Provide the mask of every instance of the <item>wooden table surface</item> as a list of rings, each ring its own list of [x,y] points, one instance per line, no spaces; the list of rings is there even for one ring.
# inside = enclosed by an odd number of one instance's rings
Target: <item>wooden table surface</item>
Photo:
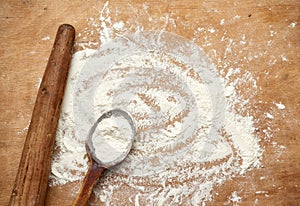
[[[237,177],[214,189],[219,193],[209,205],[234,204],[227,199],[233,191],[237,191],[242,200],[241,205],[299,205],[300,197],[300,92],[300,6],[299,0],[238,1],[234,0],[220,1],[209,0],[203,1],[159,1],[155,0],[143,1],[129,1],[110,1],[108,5],[112,22],[123,21],[133,25],[132,33],[138,29],[151,30],[164,29],[192,40],[202,48],[219,70],[226,66],[248,70],[256,80],[258,89],[257,93],[250,101],[250,113],[257,121],[257,135],[262,138],[261,146],[264,150],[261,168],[246,173],[246,177]],[[101,43],[99,36],[87,32],[85,28],[92,29],[91,18],[97,19],[101,10],[106,2],[89,0],[84,2],[79,0],[60,1],[56,0],[50,1],[42,0],[2,1],[0,5],[0,161],[0,205],[7,205],[13,185],[36,96],[40,79],[42,77],[58,26],[63,23],[73,24],[77,32],[76,41],[76,50],[80,49],[90,41],[95,43],[94,47],[98,47]],[[81,184],[77,182],[49,188],[46,205],[70,205],[74,197],[69,189]],[[273,104],[280,102],[285,105],[286,109],[280,110]],[[271,113],[275,119],[269,119],[264,116],[266,112]],[[245,88],[239,88],[246,98]],[[228,43],[232,42],[229,50]],[[266,137],[267,130],[270,137]],[[256,191],[265,191],[260,193]]]

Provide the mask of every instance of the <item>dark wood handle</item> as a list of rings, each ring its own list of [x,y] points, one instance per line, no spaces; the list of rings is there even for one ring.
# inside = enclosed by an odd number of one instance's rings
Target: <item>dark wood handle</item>
[[[72,205],[73,206],[83,206],[87,205],[87,203],[92,192],[94,186],[97,182],[98,179],[104,170],[106,168],[101,167],[94,161],[90,159],[90,163],[89,168],[82,184],[80,191],[77,196]]]
[[[51,161],[55,139],[56,132],[60,111],[62,101],[72,54],[72,50],[75,36],[75,30],[73,26],[67,24],[63,24],[58,29],[54,44],[48,62],[37,96],[29,128],[25,142],[21,159],[17,175],[9,203],[10,206],[15,205],[29,206],[40,205],[44,205],[48,183],[48,179],[50,171]]]

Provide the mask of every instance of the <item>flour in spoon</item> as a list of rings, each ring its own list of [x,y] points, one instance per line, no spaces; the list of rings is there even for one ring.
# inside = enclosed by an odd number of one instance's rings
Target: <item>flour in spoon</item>
[[[133,133],[131,126],[128,121],[128,120],[121,116],[111,116],[113,117],[103,119],[98,125],[92,136],[92,144],[95,150],[95,157],[100,160],[102,164],[107,164],[115,161],[125,156],[129,146],[131,145],[131,141]]]

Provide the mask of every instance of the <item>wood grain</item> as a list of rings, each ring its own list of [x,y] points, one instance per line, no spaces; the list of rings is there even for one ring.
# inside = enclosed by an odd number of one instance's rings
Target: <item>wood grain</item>
[[[265,131],[270,132],[273,136],[267,141],[262,141],[261,146],[264,150],[262,162],[262,167],[249,172],[245,176],[229,179],[222,186],[218,186],[213,189],[213,200],[206,205],[234,205],[228,199],[234,190],[242,199],[241,205],[299,205],[300,199],[300,143],[299,139],[300,129],[300,30],[300,2],[296,0],[270,0],[266,1],[254,0],[245,1],[237,0],[215,1],[216,0],[196,1],[189,0],[169,1],[152,0],[148,1],[119,1],[111,0],[109,4],[112,23],[121,20],[125,23],[134,17],[140,23],[138,28],[146,30],[153,30],[164,27],[165,21],[154,21],[168,15],[170,20],[164,29],[192,40],[202,48],[219,70],[230,68],[241,68],[241,72],[250,72],[257,80],[258,93],[249,103],[249,112],[257,122],[255,126],[257,128],[256,135],[262,138],[266,136]],[[42,77],[57,26],[65,22],[71,23],[81,35],[76,37],[76,49],[80,49],[79,44],[90,41],[101,44],[98,35],[91,36],[84,32],[85,28],[92,29],[88,19],[92,17],[97,19],[105,1],[88,0],[83,2],[79,0],[65,1],[27,0],[25,1],[2,1],[0,5],[0,121],[0,205],[6,205],[9,201],[11,191],[16,175],[27,131],[26,129],[31,116],[37,91],[38,79]],[[81,182],[75,182],[48,188],[46,205],[55,205],[60,206],[71,205],[80,188]],[[118,205],[118,201],[123,201],[132,205],[128,199],[135,192],[127,185],[114,198],[114,204]],[[286,109],[282,110],[277,109],[273,102],[285,104]],[[269,120],[265,118],[266,111],[274,114],[274,120]],[[243,87],[238,90],[247,97],[248,89]],[[244,34],[246,38],[246,44],[239,44]],[[235,44],[226,53],[231,39]],[[50,36],[50,41],[45,41],[41,39],[46,36]],[[208,31],[211,26],[216,30],[213,34]],[[293,22],[297,23],[294,28],[288,26]],[[225,22],[224,26],[219,23],[223,18]],[[286,149],[276,150],[279,145]],[[268,193],[255,193],[258,191],[265,191]],[[175,21],[176,27],[172,24],[171,19]],[[258,56],[250,61],[249,57]],[[197,28],[205,28],[200,32]],[[147,13],[143,8],[148,7]],[[286,62],[281,56],[286,57]],[[271,31],[275,32],[271,37]],[[92,195],[92,199],[98,199]],[[149,21],[150,16],[153,20]]]
[[[95,184],[97,183],[98,179],[101,175],[102,173],[105,169],[104,167],[100,167],[91,157],[89,153],[88,152],[89,160],[89,167],[84,179],[80,190],[75,199],[72,205],[73,206],[83,206],[87,205],[89,199]]]
[[[48,179],[50,172],[51,160],[61,105],[64,93],[64,89],[70,64],[72,54],[72,50],[75,36],[75,29],[70,25],[64,24],[59,27],[48,63],[39,89],[30,124],[23,150],[18,172],[11,196],[9,205],[44,205],[45,203],[46,191],[48,183]]]

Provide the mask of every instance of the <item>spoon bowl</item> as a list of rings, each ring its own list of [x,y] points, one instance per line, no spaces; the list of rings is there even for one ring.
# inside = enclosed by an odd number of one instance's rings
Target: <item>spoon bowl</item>
[[[126,158],[130,151],[134,141],[134,138],[136,134],[136,130],[132,119],[128,113],[120,109],[113,109],[101,115],[91,128],[88,134],[85,145],[89,160],[89,167],[81,187],[80,191],[74,201],[72,205],[75,206],[83,206],[87,204],[89,198],[95,184],[100,176],[104,170],[116,165],[122,162]],[[125,119],[128,123],[131,130],[131,135],[129,135],[128,139],[129,140],[125,142],[126,144],[122,151],[117,154],[116,158],[106,161],[101,160],[100,155],[97,155],[96,149],[102,149],[95,147],[93,138],[96,130],[99,124],[104,120],[113,117],[121,117]]]

